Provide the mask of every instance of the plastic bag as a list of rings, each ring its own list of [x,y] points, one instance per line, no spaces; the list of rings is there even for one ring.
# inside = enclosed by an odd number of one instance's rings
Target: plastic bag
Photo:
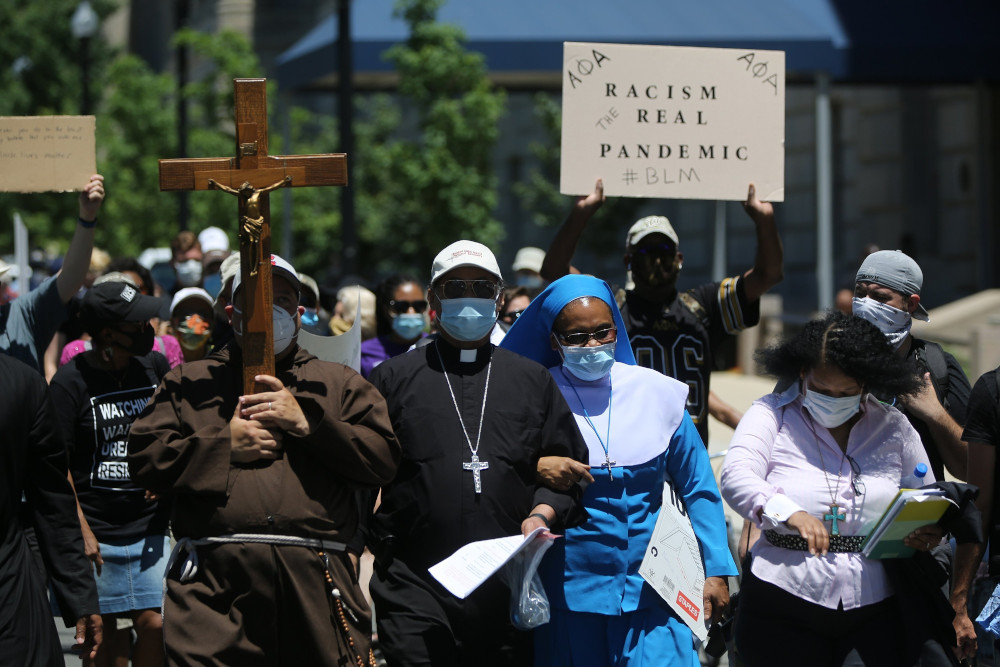
[[[550,605],[537,571],[538,566],[545,553],[551,546],[554,539],[540,537],[533,540],[505,566],[504,572],[505,578],[511,590],[510,607],[510,619],[515,628],[522,630],[531,630],[550,621]]]
[[[1000,637],[1000,584],[994,590],[986,604],[976,619],[976,621],[983,629],[996,637]]]

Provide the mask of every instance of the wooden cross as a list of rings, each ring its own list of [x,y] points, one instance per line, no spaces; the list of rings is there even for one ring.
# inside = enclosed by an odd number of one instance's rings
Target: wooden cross
[[[243,361],[243,385],[245,393],[267,391],[266,386],[255,383],[253,377],[259,374],[274,375],[274,363],[272,313],[273,297],[270,256],[269,191],[280,187],[347,186],[347,160],[345,154],[286,156],[268,156],[266,79],[234,79],[236,136],[236,158],[197,158],[165,159],[159,161],[160,190],[166,191],[218,189],[237,195],[239,203],[239,232],[241,263],[241,291],[244,295],[242,347]]]

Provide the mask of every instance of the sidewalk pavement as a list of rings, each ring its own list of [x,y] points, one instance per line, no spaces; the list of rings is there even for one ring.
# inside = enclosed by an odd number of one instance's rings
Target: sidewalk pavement
[[[771,392],[776,381],[772,378],[743,374],[735,371],[720,371],[712,374],[711,387],[715,394],[741,412],[745,412],[755,400]],[[712,465],[718,480],[724,458],[724,452],[728,449],[734,430],[711,417],[709,425],[709,439],[708,448],[712,461]],[[744,520],[726,505],[726,513],[737,538]]]

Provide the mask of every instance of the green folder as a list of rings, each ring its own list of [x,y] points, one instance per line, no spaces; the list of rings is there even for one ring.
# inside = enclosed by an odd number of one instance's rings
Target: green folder
[[[920,527],[937,523],[949,508],[958,506],[945,496],[943,491],[936,489],[901,489],[878,521],[862,545],[861,550],[862,554],[871,559],[898,558],[911,556],[916,551],[903,543],[904,538]]]

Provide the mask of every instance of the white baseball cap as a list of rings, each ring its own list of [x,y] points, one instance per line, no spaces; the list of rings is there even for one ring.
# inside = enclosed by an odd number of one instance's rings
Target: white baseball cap
[[[631,226],[628,232],[627,237],[626,248],[628,249],[634,246],[643,238],[651,234],[656,233],[662,234],[668,237],[673,243],[675,247],[679,244],[679,239],[677,234],[670,222],[665,216],[648,216],[640,219]]]
[[[219,227],[211,226],[201,231],[198,235],[198,239],[203,253],[207,253],[215,251],[229,252],[230,248],[228,235]]]
[[[174,295],[170,305],[171,316],[179,304],[188,299],[195,299],[204,301],[210,309],[214,306],[214,301],[207,291],[199,287],[188,287],[180,290]]]
[[[435,258],[432,264],[431,284],[435,283],[442,275],[456,268],[468,266],[479,267],[491,273],[502,281],[502,275],[497,261],[491,250],[484,245],[477,242],[466,240],[460,240],[446,247]]]
[[[271,254],[272,278],[276,276],[281,276],[288,280],[291,285],[298,291],[301,290],[301,284],[298,278],[298,274],[291,264],[276,254]],[[238,267],[233,278],[233,284],[231,294],[235,295],[240,286],[242,278],[242,271]]]
[[[516,254],[513,263],[512,268],[515,272],[523,270],[529,270],[537,273],[540,272],[546,255],[546,252],[539,247],[521,247]]]

